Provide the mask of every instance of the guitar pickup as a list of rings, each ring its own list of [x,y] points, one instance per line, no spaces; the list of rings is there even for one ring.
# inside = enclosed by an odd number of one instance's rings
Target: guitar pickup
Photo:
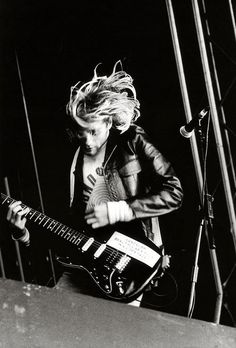
[[[94,238],[89,238],[83,246],[82,248],[82,252],[83,252],[87,251],[92,244],[93,244],[94,240]]]
[[[101,244],[101,245],[94,254],[94,258],[98,258],[103,252],[106,248],[106,244]]]

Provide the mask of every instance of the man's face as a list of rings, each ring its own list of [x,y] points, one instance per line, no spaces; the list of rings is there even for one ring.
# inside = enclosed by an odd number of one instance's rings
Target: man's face
[[[97,121],[89,123],[84,123],[78,126],[76,133],[77,136],[80,141],[83,150],[86,155],[91,156],[95,156],[106,142],[108,138],[111,126],[110,122],[109,124],[101,120],[102,121]]]

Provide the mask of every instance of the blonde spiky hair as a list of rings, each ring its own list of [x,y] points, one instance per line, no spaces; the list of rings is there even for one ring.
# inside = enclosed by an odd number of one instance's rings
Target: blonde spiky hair
[[[70,99],[67,105],[67,112],[77,124],[80,119],[86,122],[91,122],[103,119],[105,121],[112,120],[112,127],[124,132],[128,129],[130,125],[136,121],[140,115],[139,107],[140,105],[136,97],[136,91],[133,85],[133,78],[123,70],[121,61],[118,61],[114,66],[113,70],[110,76],[97,76],[97,68],[99,64],[94,68],[94,75],[91,81],[85,83],[79,86],[81,82],[78,82],[75,86],[71,87]],[[121,70],[117,71],[118,64],[120,64]]]

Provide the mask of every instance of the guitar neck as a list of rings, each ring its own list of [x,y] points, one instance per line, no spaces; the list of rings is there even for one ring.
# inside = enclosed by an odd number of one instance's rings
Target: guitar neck
[[[89,239],[89,237],[84,234],[69,227],[49,217],[42,213],[27,206],[23,204],[21,204],[21,205],[23,209],[28,208],[29,210],[25,217],[29,220],[47,230],[62,238],[75,245],[79,245],[81,242],[86,243]],[[2,205],[4,205],[8,206],[17,201],[8,196],[2,193],[1,192],[1,197]]]

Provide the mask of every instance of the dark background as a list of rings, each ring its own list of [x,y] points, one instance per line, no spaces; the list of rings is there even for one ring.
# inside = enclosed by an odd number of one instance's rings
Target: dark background
[[[121,60],[124,68],[133,77],[141,107],[140,123],[152,137],[156,145],[172,163],[183,185],[185,196],[182,209],[161,218],[163,237],[167,252],[171,254],[171,274],[178,286],[178,297],[160,308],[160,298],[151,299],[153,308],[186,316],[189,298],[191,274],[195,253],[197,233],[200,221],[198,191],[189,139],[182,138],[178,130],[185,122],[185,117],[165,2],[150,0],[144,2],[130,1],[49,1],[9,1],[2,1],[0,6],[1,26],[1,178],[7,176],[12,196],[35,208],[39,208],[39,199],[22,95],[16,61],[18,57],[24,91],[45,210],[48,215],[60,219],[64,214],[68,205],[68,172],[74,149],[65,131],[66,123],[65,106],[68,100],[71,86],[76,82],[91,79],[94,67],[101,62],[98,71],[101,75],[109,75],[116,61]],[[227,121],[232,149],[235,149],[235,61],[235,43],[227,0],[214,1],[207,1],[207,13]],[[194,116],[208,104],[193,17],[191,2],[185,0],[173,2],[192,112]],[[220,270],[223,282],[227,279],[235,263],[235,254],[229,224],[213,132],[210,123],[207,174],[209,193],[214,196],[214,233]],[[212,321],[216,296],[212,269],[206,239],[203,234],[199,263],[200,270],[193,317]],[[235,317],[235,270],[227,283],[221,322],[231,326]],[[6,236],[1,236],[2,244],[6,247]],[[170,287],[176,288],[172,280]],[[15,276],[9,271],[10,277]],[[4,191],[2,178],[1,186]]]

